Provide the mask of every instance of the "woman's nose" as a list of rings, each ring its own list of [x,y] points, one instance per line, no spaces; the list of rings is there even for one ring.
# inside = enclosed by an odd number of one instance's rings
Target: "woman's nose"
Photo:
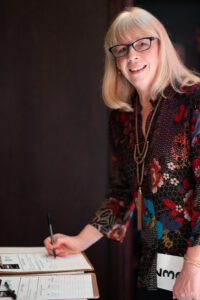
[[[131,46],[129,46],[128,56],[127,54],[128,61],[131,61],[138,58],[138,52]]]

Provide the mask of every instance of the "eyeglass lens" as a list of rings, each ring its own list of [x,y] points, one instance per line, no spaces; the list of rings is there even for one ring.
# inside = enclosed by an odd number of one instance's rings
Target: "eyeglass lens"
[[[133,44],[129,45],[118,45],[112,48],[112,52],[115,57],[119,57],[126,56],[128,54],[129,48],[130,46],[134,46],[133,47],[136,51],[141,52],[149,49],[151,44],[151,40],[149,38],[146,38],[135,41]]]

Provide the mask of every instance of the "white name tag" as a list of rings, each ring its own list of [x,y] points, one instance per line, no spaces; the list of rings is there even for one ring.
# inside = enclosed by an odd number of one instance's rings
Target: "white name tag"
[[[158,253],[157,258],[157,287],[163,289],[167,290],[172,291],[176,278],[180,272],[181,272],[184,261],[183,257],[175,256],[164,254],[162,254]]]

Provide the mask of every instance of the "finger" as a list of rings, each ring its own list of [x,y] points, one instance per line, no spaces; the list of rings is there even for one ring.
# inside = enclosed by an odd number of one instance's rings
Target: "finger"
[[[52,245],[52,240],[50,236],[48,237],[44,240],[44,244],[46,248],[51,249],[58,247],[60,247],[60,246],[62,243],[62,238],[60,238],[58,234],[56,237],[56,240],[55,238],[55,234],[54,237],[54,242]]]
[[[66,248],[62,249],[64,248],[57,248],[56,250],[56,254],[59,256],[64,257],[70,255],[72,255],[80,253],[81,252],[76,251]]]
[[[69,255],[69,251],[60,249],[56,250],[56,255],[62,257],[68,256]]]
[[[60,248],[55,250],[56,252],[56,256],[63,257],[65,257],[69,255],[70,254],[69,251],[68,252],[65,248],[64,250]],[[54,251],[50,250],[51,253],[54,253],[52,252]]]
[[[177,294],[176,296],[177,298],[175,299],[180,300],[185,300],[184,296],[183,295]]]
[[[62,237],[58,237],[54,240],[54,244],[53,244],[55,248],[58,248],[63,247],[63,244],[66,248],[68,246],[67,243],[68,245],[66,237],[64,237],[60,236]]]
[[[192,294],[192,292],[188,291],[185,290],[185,300],[194,300],[195,299]]]
[[[187,300],[187,297],[184,295],[181,296],[176,299],[181,300]]]
[[[48,245],[51,244],[51,238],[49,237],[47,237],[43,242],[45,246],[46,247],[50,246]]]
[[[47,245],[46,248],[46,249],[53,250],[55,248],[53,243],[53,245],[52,245],[51,243]]]
[[[57,234],[54,234],[54,240],[56,240],[65,236],[65,235],[59,233],[55,233]]]
[[[48,254],[51,256],[53,256],[53,250],[49,249],[47,249]]]
[[[189,296],[188,296],[184,299],[189,300],[195,300],[191,295]]]

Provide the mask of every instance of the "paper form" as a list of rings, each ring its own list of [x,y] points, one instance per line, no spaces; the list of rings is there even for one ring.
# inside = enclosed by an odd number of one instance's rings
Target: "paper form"
[[[59,299],[66,300],[84,300],[98,298],[99,296],[98,288],[95,273],[84,273],[84,271],[91,271],[95,270],[84,253],[72,255],[65,257],[50,257],[44,247],[0,247],[0,256],[2,264],[0,267],[0,278],[2,281],[0,288],[0,299],[12,300],[8,296],[8,292],[4,284],[6,280],[13,291],[14,289],[17,296],[17,300],[54,300]]]
[[[0,254],[2,263],[2,266],[0,266],[0,273],[13,273],[44,272],[55,272],[64,271],[89,270],[93,270],[93,268],[89,262],[86,259],[83,254],[70,255],[66,257],[56,257],[56,260],[53,256],[49,256],[45,253],[34,253],[14,254]]]
[[[93,281],[92,276],[94,279],[95,274],[81,274],[77,275],[54,275],[32,276],[24,276],[20,277],[16,276],[5,277],[1,277],[2,283],[0,289],[0,293],[7,290],[4,286],[5,281],[7,281],[11,288],[16,292],[17,296],[17,300],[37,300],[70,299],[77,299],[83,300],[87,298],[94,298],[98,297],[94,295],[93,285]],[[10,300],[12,299],[6,296],[6,300]],[[0,297],[2,299],[5,297]]]

